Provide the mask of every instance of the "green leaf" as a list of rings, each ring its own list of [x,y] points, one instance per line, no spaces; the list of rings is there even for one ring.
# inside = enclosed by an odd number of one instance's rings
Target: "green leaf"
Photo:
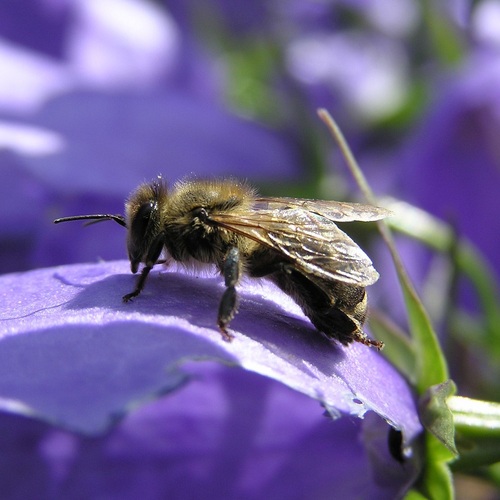
[[[449,380],[443,383],[429,388],[421,397],[419,403],[419,411],[422,423],[427,430],[425,438],[427,458],[418,488],[424,495],[431,499],[454,499],[452,476],[448,463],[457,457],[457,452],[455,444],[455,429],[453,415],[448,406],[449,397],[456,391],[455,383]]]
[[[425,428],[437,438],[448,450],[451,454],[443,452],[442,459],[450,459],[455,457],[458,453],[455,444],[455,427],[453,415],[447,404],[448,398],[456,392],[455,384],[450,380],[445,382],[431,387],[420,397],[419,404],[419,412],[421,421]],[[440,454],[443,451],[439,450]]]
[[[482,401],[460,396],[453,396],[448,400],[448,405],[454,416],[456,428],[464,435],[475,437],[479,436],[483,437],[500,438],[500,403]]]
[[[428,37],[432,45],[430,52],[437,55],[442,63],[446,65],[456,65],[463,59],[464,49],[464,40],[461,39],[459,29],[453,22],[450,15],[445,12],[440,2],[426,0],[422,5],[424,24],[428,31]]]
[[[415,347],[416,355],[416,385],[417,391],[421,394],[429,387],[445,381],[448,377],[448,372],[446,362],[435,333],[430,322],[430,320],[418,296],[400,262],[399,257],[395,263],[402,288],[408,314],[410,330]]]
[[[229,73],[227,95],[231,104],[237,108],[253,116],[258,116],[270,123],[275,123],[279,113],[279,108],[276,96],[272,91],[273,87],[270,83],[275,72],[279,57],[277,47],[268,40],[260,38],[248,40],[231,39],[230,44],[231,49],[226,52],[225,62]]]
[[[459,459],[452,465],[455,470],[464,470],[475,469],[480,466],[493,464],[500,461],[500,403],[487,402],[463,397],[455,396],[448,399],[448,405],[453,414],[456,430],[456,440],[460,455]]]
[[[427,457],[421,479],[417,487],[428,499],[451,500],[454,498],[454,494],[452,477],[450,469],[446,462],[448,459],[443,458],[443,445],[432,433],[426,433],[426,441]]]
[[[426,496],[425,496],[420,492],[416,490],[412,489],[405,495],[404,500],[428,500]]]

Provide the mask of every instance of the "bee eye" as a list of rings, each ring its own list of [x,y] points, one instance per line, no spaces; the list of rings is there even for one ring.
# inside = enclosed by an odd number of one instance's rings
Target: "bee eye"
[[[132,224],[131,230],[134,235],[144,235],[146,231],[152,213],[155,207],[155,203],[151,201],[141,205],[133,219]]]
[[[155,215],[158,210],[157,202],[153,200],[141,204],[132,219],[129,232],[128,231],[127,246],[132,272],[136,272],[140,262],[147,258],[151,238],[154,236],[154,225]]]

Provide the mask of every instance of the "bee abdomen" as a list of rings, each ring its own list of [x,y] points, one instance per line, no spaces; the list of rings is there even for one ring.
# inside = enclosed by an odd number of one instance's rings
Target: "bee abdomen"
[[[269,278],[286,293],[293,298],[316,328],[328,337],[336,340],[345,345],[356,340],[366,316],[367,306],[367,300],[365,288],[332,280],[324,280],[320,286],[299,272],[292,269],[291,273],[286,271],[273,273]]]

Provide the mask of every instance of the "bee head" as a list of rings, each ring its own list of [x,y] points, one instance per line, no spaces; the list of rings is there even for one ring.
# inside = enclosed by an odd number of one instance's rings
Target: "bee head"
[[[143,184],[132,193],[125,205],[126,215],[102,214],[72,216],[55,219],[53,223],[57,223],[79,220],[86,221],[87,225],[111,219],[128,230],[127,241],[127,248],[132,272],[136,273],[141,262],[152,266],[158,259],[163,247],[163,232],[160,219],[160,209],[167,199],[167,189],[160,176],[158,179],[149,184]]]
[[[136,274],[139,264],[142,262],[148,265],[153,265],[160,255],[163,245],[163,231],[161,223],[161,215],[160,211],[167,198],[167,193],[165,184],[159,179],[153,182],[140,185],[131,195],[127,201],[125,210],[126,214],[125,219],[128,231],[127,242],[127,249],[132,272]]]

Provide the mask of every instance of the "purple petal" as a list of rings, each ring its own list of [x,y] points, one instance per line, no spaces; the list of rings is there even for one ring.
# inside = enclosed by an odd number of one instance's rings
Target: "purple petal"
[[[135,278],[129,274],[129,262],[112,262],[93,265],[74,265],[0,277],[3,309],[0,327],[0,408],[6,412],[38,418],[59,426],[96,437],[132,410],[163,393],[172,392],[167,398],[128,416],[107,438],[99,439],[97,447],[72,435],[58,434],[43,448],[52,467],[62,475],[78,456],[78,469],[84,476],[93,461],[104,460],[103,470],[115,463],[105,458],[112,450],[116,457],[129,454],[134,458],[153,455],[177,464],[163,480],[172,488],[180,474],[199,476],[202,482],[191,485],[195,490],[209,482],[214,489],[218,483],[210,479],[214,466],[216,474],[226,474],[233,482],[223,486],[238,491],[284,492],[285,477],[294,477],[302,464],[301,453],[314,455],[313,450],[320,448],[329,455],[339,446],[345,454],[353,446],[353,459],[360,460],[359,445],[353,440],[359,429],[343,423],[339,435],[332,429],[331,451],[323,440],[328,428],[311,415],[311,402],[319,401],[334,416],[345,414],[362,418],[370,410],[402,432],[406,467],[402,468],[387,452],[387,424],[383,425],[370,460],[377,469],[389,468],[386,475],[360,483],[356,475],[349,487],[398,491],[408,486],[418,470],[418,453],[414,447],[421,429],[410,387],[377,351],[358,344],[345,348],[331,343],[316,333],[295,304],[269,283],[243,283],[240,292],[240,311],[231,326],[236,339],[228,345],[213,324],[223,284],[216,278],[199,279],[175,272],[153,272],[144,293],[131,303],[122,303],[121,296],[134,287]],[[300,479],[298,487],[315,488],[315,479],[330,480],[343,475],[350,458],[343,460],[328,460],[306,481]],[[103,473],[104,488],[117,489],[121,483]],[[240,367],[245,371],[217,368],[200,360]],[[266,402],[267,391],[276,391],[277,403]],[[272,378],[295,391],[270,384]],[[209,381],[222,376],[222,387]],[[289,395],[298,399],[296,404],[287,404]]]
[[[0,332],[3,348],[0,370],[6,374],[0,378],[4,397],[19,400],[54,422],[89,433],[100,432],[133,402],[163,390],[170,390],[184,380],[178,362],[185,359],[214,359],[237,365],[283,382],[294,389],[320,401],[334,413],[340,412],[362,417],[367,410],[372,410],[403,431],[408,444],[420,431],[413,396],[407,384],[388,362],[374,350],[358,344],[345,348],[333,344],[316,333],[293,302],[269,283],[245,283],[241,288],[240,312],[231,325],[237,338],[230,344],[225,343],[215,327],[215,316],[222,287],[218,278],[199,279],[179,273],[165,272],[153,273],[143,294],[131,303],[123,303],[120,296],[134,288],[134,278],[128,274],[128,262],[111,262],[106,264],[69,266],[3,276],[1,285],[4,309]],[[42,387],[51,388],[49,398]],[[112,376],[105,374],[114,365]]]
[[[401,476],[387,484],[380,484],[387,473],[373,475],[363,444],[361,420],[342,419],[335,422],[323,417],[316,402],[274,381],[247,371],[215,364],[195,362],[187,365],[194,378],[180,390],[161,399],[147,404],[129,415],[103,437],[85,438],[32,421],[0,413],[0,446],[10,459],[0,463],[0,487],[3,498],[16,498],[22,488],[24,498],[40,498],[49,492],[59,497],[112,498],[128,499],[143,498],[327,498],[333,490],[345,498],[394,498],[400,496],[406,482],[411,476],[406,469],[393,462],[386,467]]]

